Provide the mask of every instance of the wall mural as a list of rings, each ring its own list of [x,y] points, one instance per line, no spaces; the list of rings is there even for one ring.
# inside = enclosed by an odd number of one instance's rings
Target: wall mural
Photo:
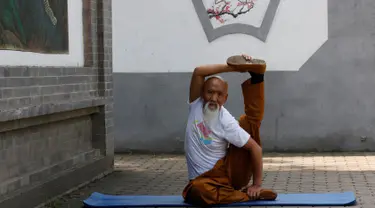
[[[212,6],[206,10],[210,19],[215,19],[219,22],[223,24],[231,20],[231,19],[239,17],[239,16],[247,13],[252,9],[254,8],[254,4],[255,4],[254,0],[242,0],[244,1],[238,0],[234,1],[222,0],[216,0],[212,2]]]
[[[0,50],[9,50],[40,53],[57,54],[64,54],[69,52],[68,13],[68,0],[0,0]]]
[[[122,0],[113,0],[113,62],[114,72],[124,73],[168,73],[175,72],[180,73],[191,72],[198,65],[221,63],[234,54],[246,53],[257,58],[267,60],[268,71],[298,71],[328,39],[328,0],[192,0],[178,0],[179,6],[174,5],[176,0],[164,0],[150,7],[150,0],[142,0],[132,1],[131,6],[143,9],[122,11],[129,6],[129,2]],[[144,18],[158,11],[158,15],[154,15],[150,18]]]
[[[266,41],[269,32],[271,27],[277,10],[281,0],[192,0],[196,11],[207,36],[209,43],[220,37],[231,34],[240,33],[250,35],[255,37],[262,41]]]

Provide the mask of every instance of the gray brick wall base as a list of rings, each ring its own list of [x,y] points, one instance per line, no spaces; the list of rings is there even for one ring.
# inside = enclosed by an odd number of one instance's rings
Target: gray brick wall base
[[[68,191],[83,184],[103,176],[103,173],[107,173],[113,170],[113,157],[109,156],[106,156],[78,167],[61,173],[54,178],[37,185],[21,191],[14,192],[6,198],[0,201],[0,207],[10,207],[14,208],[29,207],[35,207]]]
[[[16,190],[22,192],[22,188],[27,189],[31,186],[36,186],[41,183],[42,183],[47,179],[52,179],[58,177],[60,174],[85,165],[89,162],[95,161],[102,158],[99,150],[91,150],[78,154],[66,160],[44,168],[22,175],[23,176],[14,177],[6,181],[3,181],[0,186],[0,201],[5,198],[10,197],[6,195]]]

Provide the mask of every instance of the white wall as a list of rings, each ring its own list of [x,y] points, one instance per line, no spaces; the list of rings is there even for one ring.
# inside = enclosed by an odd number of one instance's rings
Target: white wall
[[[251,36],[240,34],[227,35],[209,43],[203,29],[192,2],[197,0],[160,0],[156,2],[148,0],[139,0],[135,1],[113,0],[113,60],[114,72],[142,73],[157,72],[191,72],[196,65],[215,63],[224,63],[227,57],[236,54],[246,53],[259,58],[267,60],[269,70],[278,71],[296,71],[326,42],[328,37],[327,0],[281,0],[266,43]],[[254,9],[253,13],[234,21],[243,23],[248,17],[248,24],[258,27],[260,22],[250,18],[255,15],[258,19],[263,17],[267,4],[264,3],[258,10]],[[205,4],[211,0],[204,0]]]
[[[12,51],[4,50],[0,50],[0,65],[21,66],[26,66],[24,65],[33,66],[70,66],[74,67],[83,66],[84,62],[84,52],[83,37],[82,0],[68,0],[68,8],[69,30],[69,54],[44,54],[29,52]]]

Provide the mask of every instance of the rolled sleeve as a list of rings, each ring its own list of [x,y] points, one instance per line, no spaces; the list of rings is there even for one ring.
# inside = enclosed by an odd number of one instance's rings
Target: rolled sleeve
[[[229,114],[230,115],[227,114],[225,118],[226,119],[223,119],[224,138],[230,143],[240,148],[244,146],[248,141],[251,137],[249,133],[248,133],[242,128],[234,117]]]

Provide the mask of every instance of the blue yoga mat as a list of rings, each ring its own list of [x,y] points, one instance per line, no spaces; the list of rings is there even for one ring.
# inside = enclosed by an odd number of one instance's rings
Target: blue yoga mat
[[[217,206],[224,207],[232,206],[230,207],[269,206],[348,206],[353,205],[357,202],[353,192],[344,192],[342,193],[306,193],[284,194],[278,194],[277,200],[271,201],[253,201],[222,205]],[[182,196],[160,196],[144,195],[134,196],[130,195],[124,196],[108,195],[97,193],[93,193],[90,197],[83,201],[86,208],[108,208],[131,207],[192,207],[192,205],[184,203]]]

